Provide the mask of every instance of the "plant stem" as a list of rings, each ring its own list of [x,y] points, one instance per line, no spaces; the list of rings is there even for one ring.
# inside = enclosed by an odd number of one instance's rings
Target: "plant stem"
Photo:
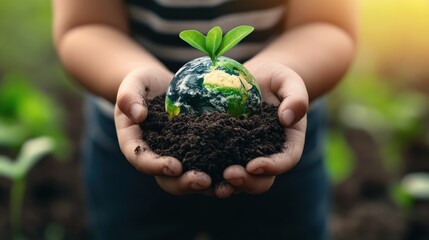
[[[25,177],[21,176],[16,178],[15,178],[12,183],[11,193],[10,198],[11,218],[12,236],[14,240],[21,240],[23,239],[22,228],[22,208],[25,191],[25,183],[26,185]]]

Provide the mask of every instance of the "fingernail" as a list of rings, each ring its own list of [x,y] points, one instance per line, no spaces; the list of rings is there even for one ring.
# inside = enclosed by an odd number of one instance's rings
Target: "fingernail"
[[[218,185],[218,193],[217,195],[218,197],[224,199],[222,198],[227,198],[231,196],[232,193],[231,186],[227,183],[223,184],[222,183],[219,187]]]
[[[284,125],[287,127],[291,126],[291,125],[294,120],[295,116],[294,117],[294,112],[292,110],[288,109],[287,109],[282,112],[282,117]]]
[[[132,118],[133,118],[134,121],[137,121],[138,120],[140,115],[143,110],[143,107],[139,104],[136,103],[132,104],[130,113]]]
[[[244,179],[242,178],[234,178],[232,179],[228,179],[228,182],[233,185],[237,187],[240,186],[242,186],[244,182]]]

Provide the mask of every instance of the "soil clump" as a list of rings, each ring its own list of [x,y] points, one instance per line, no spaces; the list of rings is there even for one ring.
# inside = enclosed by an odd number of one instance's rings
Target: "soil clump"
[[[165,96],[160,96],[147,101],[149,113],[147,118],[142,125],[142,137],[148,144],[150,149],[163,156],[173,156],[183,163],[183,171],[196,170],[207,173],[212,179],[213,186],[223,181],[223,170],[229,166],[238,164],[244,166],[252,159],[277,153],[282,151],[286,138],[283,128],[278,120],[277,107],[264,103],[260,113],[244,119],[237,119],[230,116],[226,113],[216,112],[199,115],[189,114],[179,114],[170,121],[164,107]]]

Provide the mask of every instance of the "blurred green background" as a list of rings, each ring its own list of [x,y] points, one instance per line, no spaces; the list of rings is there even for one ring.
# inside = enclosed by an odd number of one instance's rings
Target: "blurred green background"
[[[327,167],[333,182],[331,230],[335,239],[408,239],[412,240],[429,239],[429,184],[428,180],[429,164],[429,116],[428,112],[429,74],[429,0],[361,0],[359,49],[356,60],[343,82],[328,96],[329,114],[329,137],[326,148],[328,154]],[[0,155],[5,164],[0,163],[0,239],[12,239],[14,222],[10,220],[14,180],[3,165],[11,165],[12,159],[18,159],[23,144],[36,137],[47,136],[55,143],[51,154],[40,156],[40,161],[25,173],[26,186],[22,201],[22,225],[20,231],[29,239],[85,239],[88,235],[83,203],[78,156],[80,141],[79,133],[82,124],[81,105],[81,89],[68,80],[53,49],[51,23],[52,14],[49,1],[27,0],[24,5],[21,1],[1,0],[0,8]]]

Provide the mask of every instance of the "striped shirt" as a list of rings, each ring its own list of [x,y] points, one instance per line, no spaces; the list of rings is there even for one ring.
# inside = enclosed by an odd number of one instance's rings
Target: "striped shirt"
[[[256,28],[253,32],[225,55],[242,63],[257,53],[272,40],[282,32],[286,10],[285,4],[286,0],[126,0],[129,16],[129,24],[132,37],[154,56],[158,58],[168,69],[174,73],[187,62],[205,54],[190,46],[179,37],[179,33],[184,30],[194,29],[206,34],[213,26],[220,26],[225,33],[236,26],[243,25],[250,25]],[[107,115],[113,117],[113,105],[102,98],[98,98],[97,105]]]
[[[239,25],[250,25],[255,27],[255,31],[225,55],[240,62],[244,61],[257,53],[282,31],[285,12],[285,0],[127,0],[129,11],[129,21],[132,36],[146,49],[168,67],[171,71],[175,72],[185,63],[204,54],[194,49],[178,37],[181,30],[194,29],[206,34],[213,26],[220,26],[225,32]]]

